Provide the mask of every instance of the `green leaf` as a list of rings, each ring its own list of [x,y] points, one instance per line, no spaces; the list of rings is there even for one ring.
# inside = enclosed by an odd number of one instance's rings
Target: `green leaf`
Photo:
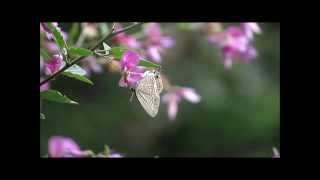
[[[65,76],[79,80],[87,83],[93,85],[93,82],[86,77],[81,75],[73,74],[69,72],[63,72],[62,74]]]
[[[159,65],[145,59],[140,59],[139,65],[141,66],[148,67],[161,68],[161,65]]]
[[[99,23],[99,26],[101,34],[104,35],[109,33],[109,29],[107,23]]]
[[[121,59],[122,56],[124,52],[128,50],[127,48],[120,46],[115,47],[111,48],[111,52],[113,56],[114,55],[117,59]]]
[[[40,113],[40,119],[45,119],[46,118],[44,114],[42,113]]]
[[[82,76],[86,75],[86,71],[78,65],[75,64],[73,65],[64,71],[65,72],[69,72],[73,74],[81,75]]]
[[[91,50],[84,48],[70,47],[68,50],[68,52],[72,55],[88,56],[93,54],[93,52]]]
[[[56,90],[46,90],[48,91],[44,91],[40,93],[41,98],[45,100],[56,102],[63,103],[74,104],[78,104],[78,103],[70,99],[65,95],[64,95],[58,91]]]
[[[50,59],[50,55],[47,53],[49,52],[47,52],[43,49],[40,48],[40,54],[42,57],[44,61],[45,59],[45,61]]]
[[[85,78],[86,72],[86,71],[79,66],[75,64],[69,68],[62,73],[65,76],[79,80],[87,83],[93,85],[93,82],[86,77]]]
[[[54,38],[59,47],[62,52],[64,51],[64,48],[68,49],[67,48],[67,46],[65,40],[64,41],[62,34],[61,35],[61,31],[58,30],[56,26],[55,27],[52,23],[48,23],[49,27],[51,30],[55,38]]]

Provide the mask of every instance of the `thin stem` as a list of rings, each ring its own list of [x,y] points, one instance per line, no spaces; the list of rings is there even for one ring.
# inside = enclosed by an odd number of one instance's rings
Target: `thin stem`
[[[125,28],[124,28],[121,30],[114,32],[115,26],[115,24],[113,24],[112,28],[109,34],[104,37],[89,50],[93,51],[101,45],[104,41],[108,40],[113,37],[120,33],[131,30],[132,29],[142,24],[143,23],[135,23],[131,25],[130,25]],[[40,81],[40,86],[48,82],[54,78],[59,75],[67,69],[71,67],[73,65],[77,63],[82,60],[85,56],[82,56],[77,58],[70,63],[65,65],[63,68],[58,71],[41,82]]]

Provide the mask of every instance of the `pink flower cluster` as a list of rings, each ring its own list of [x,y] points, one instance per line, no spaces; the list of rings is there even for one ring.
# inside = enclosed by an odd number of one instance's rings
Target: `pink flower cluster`
[[[76,157],[80,158],[81,157],[89,157],[88,151],[81,150],[78,144],[72,139],[68,137],[60,136],[54,136],[49,139],[48,147],[49,157],[55,158],[59,158]],[[107,157],[112,158],[118,158],[123,157],[121,154],[114,152],[113,152]],[[97,156],[100,157],[106,157],[104,156]]]
[[[182,99],[184,99],[192,103],[199,103],[201,99],[200,95],[197,94],[193,88],[183,87],[176,87],[178,88],[174,88],[165,94],[164,94],[162,98],[164,103],[168,104],[167,105],[167,108],[168,116],[170,120],[174,120],[176,117],[178,110],[178,105]]]
[[[45,75],[49,76],[55,73],[61,69],[63,66],[64,68],[65,62],[63,60],[62,56],[58,54],[56,54],[50,59],[45,62],[40,58],[40,73],[43,72],[44,72]],[[50,82],[46,83],[41,86],[40,87],[40,92],[46,91],[50,89]],[[40,80],[42,79],[44,78],[40,78]]]
[[[120,66],[122,73],[123,71],[123,75],[121,78],[119,82],[119,86],[122,87],[135,87],[137,82],[141,79],[144,71],[142,68],[138,67],[138,66],[140,59],[140,55],[133,51],[128,51],[124,53],[120,61]]]
[[[46,83],[40,86],[40,92],[46,91],[50,89],[50,84],[48,83]]]
[[[258,23],[243,23],[239,26],[232,26],[228,28],[224,31],[219,33],[214,34],[209,36],[209,42],[213,43],[219,47],[223,58],[223,62],[226,68],[228,69],[232,67],[233,62],[237,60],[241,60],[245,62],[249,62],[257,56],[256,49],[250,44],[253,38],[253,34],[256,33],[258,34],[261,33],[261,30],[257,24]]]
[[[96,23],[81,23],[82,29],[82,33],[86,36],[90,38],[93,38],[97,36],[98,34],[98,24]]]
[[[103,68],[101,64],[98,61],[97,57],[95,56],[89,56],[85,57],[82,61],[82,66],[85,70],[86,71],[88,76],[92,75],[93,74],[101,74],[103,72]]]
[[[145,39],[143,44],[144,50],[145,48],[147,52],[147,56],[152,60],[159,63],[160,61],[161,63],[162,58],[161,56],[166,53],[166,49],[170,48],[173,46],[174,42],[173,38],[169,36],[163,36],[161,30],[160,24],[158,23],[148,23],[145,28],[146,39]]]
[[[46,62],[45,62],[44,66],[44,70],[45,74],[49,76],[55,73],[61,69],[65,64],[65,61],[64,63],[62,55],[58,54],[60,55],[54,55],[51,59]]]
[[[40,23],[40,32],[44,33],[45,34],[47,38],[43,43],[44,48],[46,49],[50,52],[55,54],[59,53],[59,49],[58,45],[54,42],[54,38],[53,34],[47,24],[48,23]],[[54,22],[52,24],[60,31],[62,35],[64,40],[67,40],[67,34],[58,27],[58,23]]]
[[[76,142],[72,139],[67,137],[59,136],[54,136],[49,139],[49,145],[48,149],[50,157],[56,158],[59,157],[85,157],[86,155],[86,153],[80,149],[80,148]]]
[[[40,32],[41,32],[45,33],[48,39],[49,40],[53,40],[54,37],[53,34],[47,24],[48,23],[40,23]],[[65,41],[67,38],[67,34],[61,30],[58,26],[58,23],[54,22],[51,24],[54,26],[59,30],[57,31],[60,31]]]
[[[161,30],[160,24],[158,23],[149,23],[145,25],[144,33],[144,37],[142,37],[141,41],[138,41],[134,36],[123,33],[118,34],[115,38],[116,42],[120,44],[134,49],[141,48],[146,51],[146,56],[155,62],[160,63],[162,59],[162,55],[166,54],[166,49],[170,48],[173,46],[174,42],[173,38],[169,36],[163,36]],[[117,31],[122,29],[121,25],[117,24],[116,29]]]
[[[141,46],[140,42],[133,36],[132,35],[128,35],[125,33],[121,33],[116,36],[115,37],[115,41],[119,43],[120,44],[121,44],[130,48],[132,48],[137,49],[135,48],[140,48]],[[121,25],[120,24],[116,24],[115,29],[115,31],[119,31],[123,29]]]

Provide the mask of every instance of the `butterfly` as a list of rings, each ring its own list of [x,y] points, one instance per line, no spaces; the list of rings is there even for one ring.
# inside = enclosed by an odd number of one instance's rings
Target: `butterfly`
[[[151,117],[155,117],[157,115],[160,103],[160,93],[162,92],[163,88],[162,80],[161,79],[160,74],[157,70],[153,70],[151,71],[146,71],[143,75],[142,79],[137,83],[136,89],[131,89],[136,92],[135,93],[137,98],[144,109]]]

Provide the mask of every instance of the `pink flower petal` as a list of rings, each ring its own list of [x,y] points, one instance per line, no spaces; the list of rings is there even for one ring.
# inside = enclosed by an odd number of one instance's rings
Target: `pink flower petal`
[[[132,87],[136,87],[138,81],[142,78],[143,74],[142,73],[138,73],[132,72],[127,76],[127,82],[128,86]]]
[[[135,52],[131,51],[126,51],[128,52],[125,52],[120,61],[120,65],[121,69],[127,71],[125,70],[130,70],[135,69],[138,64],[140,60],[140,59],[139,55]]]
[[[246,32],[252,34],[248,36],[252,36],[254,34],[252,33],[261,34],[262,32],[262,31],[258,24],[256,23],[242,23],[242,26]]]
[[[161,40],[161,45],[166,48],[170,48],[174,45],[174,41],[172,37],[166,36],[164,37],[162,37]]]
[[[103,68],[102,67],[100,63],[99,65],[97,58],[94,56],[89,56],[84,59],[83,58],[84,65],[83,63],[83,67],[86,71],[88,76],[90,76],[92,72],[93,73],[99,74],[103,72]]]
[[[46,83],[41,86],[40,87],[40,92],[41,92],[49,90],[50,86],[50,84],[48,83]]]
[[[124,32],[121,33],[115,36],[115,41],[119,43],[130,48],[136,49],[134,48],[140,48],[141,44],[140,43],[134,36],[125,34]],[[116,31],[119,31],[123,29],[121,25],[120,24],[116,24],[116,28],[115,26]]]
[[[252,47],[248,47],[245,52],[241,54],[243,60],[247,62],[249,62],[253,59],[257,57],[257,53],[256,49]]]
[[[122,87],[131,87],[135,88],[137,84],[137,83],[143,76],[144,70],[136,67],[136,68],[131,71],[126,71],[126,72],[121,78],[119,81],[119,86]]]
[[[59,53],[59,48],[56,43],[48,41],[44,43],[44,45],[46,49],[48,49],[49,52],[54,53]]]
[[[128,36],[130,35],[126,36],[126,40],[123,42],[125,42],[125,46],[126,45],[130,48],[135,48],[133,49],[137,48],[140,48],[141,45],[140,44],[136,38],[132,36]]]
[[[231,36],[237,38],[235,37],[240,37],[245,36],[245,34],[243,30],[239,27],[234,26],[230,26],[226,31],[226,33],[230,35]]]
[[[226,58],[226,60],[225,58],[223,62],[226,69],[230,69],[232,67],[233,61],[231,58]]]
[[[153,46],[152,46],[148,48],[148,51],[147,49],[148,54],[153,61],[157,62],[161,62],[161,56],[157,47]]]
[[[176,91],[172,91],[174,92],[169,92],[163,95],[162,97],[163,103],[166,103],[167,105],[167,111],[169,119],[170,120],[174,120],[177,114],[178,110],[178,104],[181,100],[181,98],[178,92]]]
[[[201,99],[201,97],[196,93],[194,89],[190,88],[182,88],[181,91],[182,97],[189,101],[189,102],[194,103],[199,103]]]
[[[45,63],[44,67],[45,69],[45,74],[47,75],[51,75],[58,71],[59,70],[63,67],[65,63],[64,62],[61,55],[54,55],[52,58],[52,59]]]
[[[178,111],[178,102],[176,101],[172,101],[168,103],[167,108],[169,120],[171,120],[171,121],[175,119]]]
[[[55,136],[49,139],[49,155],[52,157],[72,157],[76,156],[75,157],[83,155],[82,151],[81,151],[79,146],[70,138],[59,136]]]
[[[146,33],[149,37],[153,38],[151,37],[161,37],[161,29],[159,23],[148,23],[146,26]]]
[[[118,84],[120,87],[128,87],[128,83],[126,82],[124,77],[122,76],[119,81]]]

